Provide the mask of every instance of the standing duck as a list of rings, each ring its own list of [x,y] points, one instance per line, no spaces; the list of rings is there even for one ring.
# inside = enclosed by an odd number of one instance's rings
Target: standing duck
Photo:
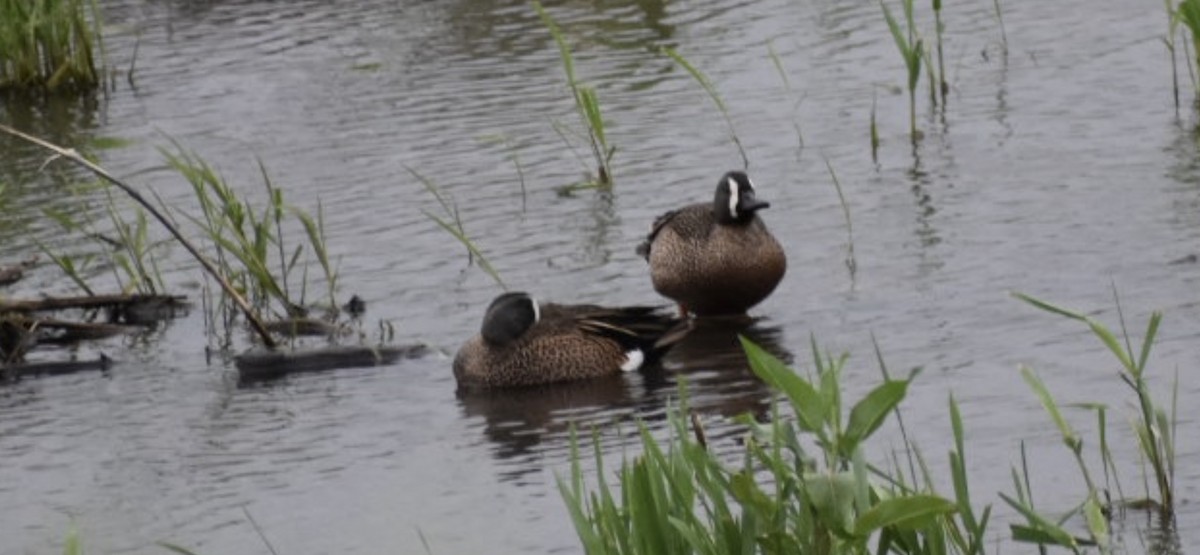
[[[525,292],[512,292],[499,295],[486,310],[480,333],[468,340],[459,350],[453,363],[453,371],[460,388],[486,388],[528,386],[591,378],[637,370],[657,360],[687,332],[689,325],[655,307],[641,306],[609,308],[592,305],[568,305],[539,302]]]
[[[766,298],[776,287],[786,272],[786,256],[780,245],[757,214],[759,210],[769,207],[769,203],[758,199],[753,184],[744,172],[730,171],[719,180],[712,203],[698,203],[665,213],[656,219],[648,236],[636,251],[649,262],[654,289],[679,304],[681,315],[689,313],[699,316],[740,315]]]

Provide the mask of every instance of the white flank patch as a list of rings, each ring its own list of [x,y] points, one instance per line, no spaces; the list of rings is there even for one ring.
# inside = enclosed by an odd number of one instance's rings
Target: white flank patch
[[[737,183],[732,177],[727,180],[727,184],[730,193],[729,208],[732,218],[736,219],[738,215],[737,207],[739,203],[739,187]]]
[[[533,323],[535,324],[540,321],[540,309],[539,304],[536,298],[530,296],[529,298],[533,308],[534,314],[534,319]]]
[[[641,367],[645,359],[644,353],[639,349],[636,348],[626,352],[626,362],[621,365],[620,368],[623,372],[629,372],[637,370]]]

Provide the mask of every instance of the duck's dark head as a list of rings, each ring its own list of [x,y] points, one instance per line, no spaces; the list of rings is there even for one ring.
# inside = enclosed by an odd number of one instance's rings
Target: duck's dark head
[[[509,292],[500,295],[494,299],[487,309],[482,323],[481,334],[484,340],[488,343],[495,346],[504,346],[516,340],[541,319],[537,301],[526,293],[522,292]]]
[[[715,195],[713,209],[718,221],[724,224],[747,223],[753,220],[756,211],[770,207],[769,203],[757,199],[754,186],[747,175],[740,171],[731,171],[724,175],[718,184]]]

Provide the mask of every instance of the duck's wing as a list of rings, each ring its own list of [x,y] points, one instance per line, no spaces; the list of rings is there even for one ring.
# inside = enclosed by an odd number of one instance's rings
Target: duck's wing
[[[658,216],[652,224],[650,232],[642,243],[640,243],[636,249],[637,254],[638,254],[648,261],[650,253],[651,245],[658,234],[665,225],[682,212],[682,208],[669,211]]]
[[[710,204],[702,203],[697,203],[666,212],[658,217],[654,222],[647,238],[637,248],[638,254],[649,260],[651,245],[661,231],[669,226],[672,232],[682,237],[690,239],[701,239],[707,236],[712,230],[716,222]]]
[[[683,338],[690,329],[690,322],[681,320],[664,307],[654,306],[629,306],[616,308],[588,307],[577,314],[576,326],[583,333],[610,339],[618,343],[625,351],[634,350],[641,351],[648,359],[653,360],[658,358],[677,342]]]

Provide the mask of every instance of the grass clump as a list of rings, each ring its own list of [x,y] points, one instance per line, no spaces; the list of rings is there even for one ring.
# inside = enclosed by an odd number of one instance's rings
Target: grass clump
[[[316,264],[325,282],[324,299],[315,304],[324,305],[327,316],[336,316],[338,271],[330,256],[325,236],[323,208],[319,202],[315,215],[286,202],[281,188],[275,185],[261,161],[259,167],[267,200],[266,205],[258,208],[234,190],[211,165],[194,153],[188,152],[177,145],[175,151],[160,149],[168,165],[188,181],[199,206],[199,216],[187,215],[209,242],[221,273],[240,291],[245,293],[256,312],[272,314],[276,319],[293,319],[306,317],[310,311],[309,292],[310,266]],[[287,241],[284,225],[290,215],[303,228],[307,241],[291,245]],[[228,324],[236,311],[224,296],[220,306]]]
[[[953,444],[948,453],[953,496],[942,496],[919,448],[909,440],[898,408],[917,372],[904,379],[891,379],[879,355],[884,379],[853,404],[845,403],[841,391],[841,375],[848,356],[832,357],[813,346],[814,375],[806,379],[746,339],[741,340],[752,371],[783,398],[793,415],[784,419],[777,403],[766,425],[744,415],[739,421],[748,429],[742,449],[722,456],[710,450],[696,415],[689,412],[685,393],[680,406],[668,411],[669,435],[665,447],[640,425],[641,453],[618,470],[619,494],[609,485],[598,440],[594,438],[597,488],[591,492],[585,484],[575,443],[570,476],[558,485],[586,553],[708,554],[905,555],[984,554],[992,506],[975,507],[967,473],[964,426],[957,401],[951,395],[949,407]],[[1074,457],[1085,488],[1083,500],[1063,514],[1053,516],[1035,506],[1028,457],[1022,443],[1020,469],[1011,470],[1015,493],[998,495],[1024,520],[1009,525],[1012,541],[1065,548],[1079,554],[1088,547],[1111,553],[1113,506],[1107,487],[1117,476],[1108,438],[1105,404],[1091,403],[1070,406],[1096,412],[1104,483],[1097,481],[1086,461],[1083,438],[1067,420],[1061,406],[1033,371],[1023,367],[1021,374],[1051,418]],[[1152,314],[1141,345],[1136,349],[1090,317],[1018,293],[1017,297],[1044,310],[1086,323],[1122,365],[1122,379],[1137,393],[1140,420],[1133,423],[1138,445],[1157,487],[1157,502],[1126,501],[1123,507],[1157,506],[1168,523],[1173,510],[1175,405],[1168,411],[1154,403],[1146,385],[1145,370],[1162,315]],[[888,464],[870,464],[864,447],[890,415],[895,415],[903,443],[904,462],[894,451]],[[1083,524],[1066,524],[1077,516]]]
[[[52,92],[63,90],[85,91],[95,89],[101,84],[102,76],[97,70],[96,51],[102,49],[98,8],[94,0],[0,0],[0,90],[9,89],[42,90]]]
[[[977,519],[964,490],[957,500],[938,495],[925,475],[906,478],[900,473],[889,473],[867,462],[863,447],[905,397],[911,379],[886,379],[849,407],[843,402],[840,378],[847,356],[835,358],[813,350],[817,376],[810,381],[792,372],[783,363],[748,341],[742,341],[754,373],[782,394],[795,415],[792,421],[780,417],[778,405],[769,424],[758,424],[748,417],[741,419],[750,429],[738,465],[728,466],[708,448],[697,418],[688,419],[686,401],[669,415],[672,434],[669,448],[665,450],[641,427],[643,455],[623,465],[619,473],[621,495],[611,493],[597,445],[598,491],[587,493],[576,453],[569,480],[560,480],[560,488],[587,553],[723,554],[728,553],[800,553],[817,555],[883,553],[980,553],[988,513]]]
[[[1119,362],[1122,369],[1120,377],[1133,391],[1137,397],[1138,417],[1132,424],[1140,452],[1149,468],[1157,495],[1156,505],[1167,515],[1173,514],[1174,502],[1175,441],[1177,424],[1176,415],[1177,381],[1174,386],[1172,402],[1169,411],[1157,403],[1151,394],[1146,376],[1147,365],[1162,317],[1161,312],[1154,312],[1149,319],[1140,348],[1134,349],[1122,319],[1123,342],[1103,324],[1081,313],[1057,306],[1021,293],[1013,293],[1019,298],[1043,310],[1084,323]],[[1063,433],[1064,440],[1073,451],[1078,451],[1078,441],[1047,401],[1048,394],[1032,382]],[[1152,494],[1148,485],[1146,493],[1148,499]]]

